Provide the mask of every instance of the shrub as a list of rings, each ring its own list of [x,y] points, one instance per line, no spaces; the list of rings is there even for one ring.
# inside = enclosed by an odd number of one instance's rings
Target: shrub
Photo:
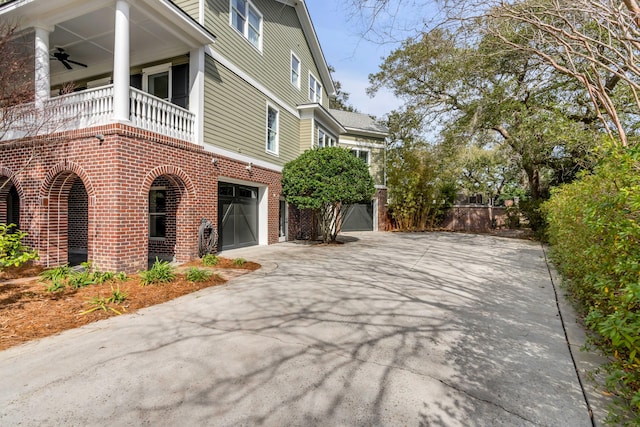
[[[198,269],[194,267],[188,270],[186,276],[187,280],[194,282],[200,282],[205,281],[209,279],[211,275],[211,273],[207,272],[209,271]]]
[[[587,325],[601,335],[604,350],[611,358],[608,384],[614,394],[620,397],[628,405],[640,415],[640,281],[640,181],[640,147],[612,148],[592,173],[583,175],[579,180],[554,190],[550,200],[543,205],[542,211],[547,215],[549,240],[552,245],[552,258],[567,281],[569,293],[575,297],[587,314]]]
[[[202,262],[204,266],[214,266],[218,264],[219,262],[219,257],[213,254],[207,254],[202,258]]]
[[[152,266],[152,268],[146,271],[140,272],[141,280],[141,284],[145,285],[161,283],[167,283],[172,281],[175,279],[175,275],[173,266],[167,261],[161,261],[156,256],[156,260]]]
[[[12,266],[17,267],[31,260],[38,259],[38,255],[36,251],[32,250],[25,246],[22,242],[27,235],[28,234],[17,229],[15,224],[0,224],[0,270]]]
[[[233,264],[233,265],[238,266],[243,266],[247,261],[243,258],[236,258],[232,260]]]

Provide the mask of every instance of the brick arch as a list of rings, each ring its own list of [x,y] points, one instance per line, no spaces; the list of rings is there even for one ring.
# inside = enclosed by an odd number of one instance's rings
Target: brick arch
[[[146,175],[141,188],[141,198],[148,199],[153,183],[159,178],[164,178],[175,191],[175,196],[172,200],[174,206],[172,215],[168,219],[166,240],[161,243],[152,240],[147,235],[147,253],[151,258],[155,252],[173,256],[175,260],[185,261],[191,258],[197,247],[197,225],[195,216],[196,190],[192,180],[183,170],[174,166],[164,165],[155,168]]]
[[[19,212],[22,208],[22,205],[25,198],[25,194],[21,183],[16,178],[11,170],[3,166],[0,166],[0,191],[0,223],[4,223],[8,221],[8,199],[11,188],[15,188],[19,198]],[[9,185],[6,185],[8,181]]]
[[[159,177],[164,176],[180,189],[186,191],[187,196],[191,198],[195,198],[196,194],[195,186],[190,178],[183,170],[178,167],[167,165],[159,166],[148,172],[143,182],[141,189],[141,195],[147,195],[155,179]]]
[[[41,219],[40,238],[41,246],[40,250],[41,260],[47,267],[67,264],[69,260],[69,235],[71,231],[69,219],[69,196],[76,180],[81,180],[86,192],[86,207],[81,208],[87,220],[82,228],[82,233],[85,235],[87,258],[92,259],[94,240],[96,233],[97,221],[95,214],[96,195],[93,185],[89,176],[81,166],[73,162],[65,161],[55,165],[46,175],[40,188],[40,205]]]
[[[21,200],[24,198],[25,194],[21,184],[16,178],[11,170],[3,166],[0,166],[0,185],[4,184],[7,180],[11,182],[16,189],[19,195]],[[4,186],[0,191],[0,198],[5,197],[8,193],[11,186]]]
[[[90,205],[95,196],[95,191],[88,175],[81,166],[73,162],[67,161],[59,163],[49,170],[40,188],[40,196],[43,198],[47,198],[52,192],[52,190],[63,190],[60,186],[69,181],[68,177],[75,175],[82,180],[88,195]],[[68,190],[74,182],[71,182],[66,189]],[[66,178],[59,182],[61,177]]]

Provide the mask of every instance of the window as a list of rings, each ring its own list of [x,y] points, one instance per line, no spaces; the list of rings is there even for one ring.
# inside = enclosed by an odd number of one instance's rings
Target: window
[[[231,0],[231,10],[230,14],[231,18],[231,25],[239,32],[256,48],[260,50],[262,49],[262,27],[263,21],[262,16],[249,0]]]
[[[309,76],[309,100],[313,102],[320,103],[322,102],[322,86],[314,76],[311,73]]]
[[[317,146],[321,148],[327,147],[336,146],[336,140],[327,133],[324,129],[320,128],[318,128],[318,137]]]
[[[353,148],[352,153],[355,157],[362,159],[368,166],[370,163],[370,153],[368,150],[354,149]]]
[[[163,240],[166,236],[167,191],[164,187],[152,187],[149,193],[149,235],[150,239]]]
[[[142,90],[161,99],[170,101],[172,96],[171,91],[172,86],[171,83],[171,64],[164,64],[143,69]]]
[[[291,56],[291,82],[296,88],[300,89],[300,71],[301,63],[299,59],[292,53]]]
[[[267,107],[267,132],[266,151],[273,154],[278,154],[279,121],[279,111],[269,105]]]

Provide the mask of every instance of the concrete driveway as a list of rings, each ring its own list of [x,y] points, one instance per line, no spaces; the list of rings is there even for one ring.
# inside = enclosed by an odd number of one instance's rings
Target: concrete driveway
[[[209,289],[130,315],[117,317],[22,346],[0,352],[0,425],[169,425],[372,426],[590,426],[591,421],[564,336],[544,255],[538,243],[492,237],[444,233],[421,234],[353,233],[348,244],[327,247],[289,243],[225,253],[262,262],[265,268],[219,287]]]

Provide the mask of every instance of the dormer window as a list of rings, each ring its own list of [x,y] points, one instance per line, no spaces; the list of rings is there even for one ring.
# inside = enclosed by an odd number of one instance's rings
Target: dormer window
[[[230,24],[250,42],[253,46],[259,50],[262,50],[262,37],[263,19],[262,15],[250,0],[231,0],[230,20],[231,20]]]

